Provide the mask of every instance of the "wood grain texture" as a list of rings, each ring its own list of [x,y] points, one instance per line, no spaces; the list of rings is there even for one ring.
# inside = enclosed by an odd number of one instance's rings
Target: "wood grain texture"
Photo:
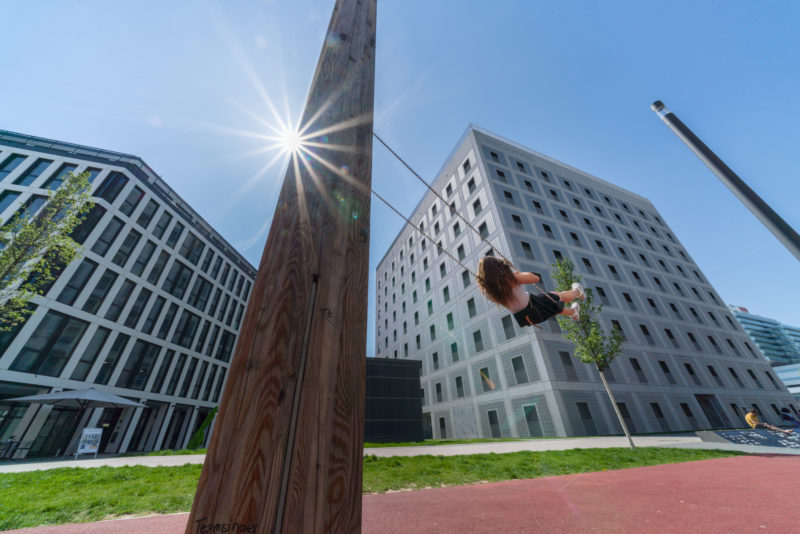
[[[212,532],[215,525],[245,525],[249,532],[267,533],[280,532],[360,532],[370,203],[375,44],[376,0],[337,0],[301,123],[313,137],[303,153],[289,165],[242,326],[186,533]]]

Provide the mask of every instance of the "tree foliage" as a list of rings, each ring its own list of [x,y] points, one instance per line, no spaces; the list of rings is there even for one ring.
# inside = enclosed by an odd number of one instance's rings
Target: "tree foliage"
[[[600,371],[604,370],[620,352],[622,343],[624,339],[618,328],[612,328],[608,335],[598,318],[602,310],[602,304],[597,304],[593,290],[585,287],[586,299],[580,302],[580,320],[576,322],[569,317],[558,315],[557,319],[562,330],[563,336],[573,342],[575,346],[575,356],[584,363],[596,365]],[[570,291],[572,282],[581,282],[581,276],[574,273],[575,267],[570,259],[562,259],[551,265],[551,275],[559,291]]]
[[[28,305],[34,295],[40,294],[65,266],[73,260],[80,246],[69,236],[93,205],[89,191],[88,172],[78,175],[71,172],[66,174],[63,183],[55,192],[51,192],[47,201],[36,214],[27,204],[13,215],[11,219],[0,227],[0,331],[11,329],[26,319],[34,307]]]

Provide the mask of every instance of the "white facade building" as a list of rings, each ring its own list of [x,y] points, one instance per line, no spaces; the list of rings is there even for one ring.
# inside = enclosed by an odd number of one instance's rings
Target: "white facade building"
[[[138,157],[0,130],[0,217],[7,221],[19,209],[37,210],[46,200],[46,193],[57,188],[66,172],[90,172],[94,207],[72,237],[83,245],[79,256],[62,271],[44,296],[34,298],[36,310],[25,323],[9,332],[0,332],[0,442],[13,437],[27,445],[19,455],[42,456],[72,452],[81,429],[87,426],[104,428],[100,452],[144,451],[182,447],[219,400],[256,270],[220,236]],[[73,409],[7,401],[16,397],[91,386],[148,405],[144,408],[89,410],[79,422]]]
[[[562,338],[556,321],[548,321],[539,329],[518,327],[510,314],[482,297],[469,273],[436,248],[440,245],[475,271],[479,259],[494,247],[521,269],[541,275],[540,287],[553,288],[548,272],[555,258],[571,258],[586,283],[604,306],[603,317],[608,325],[618,324],[627,338],[622,352],[607,372],[621,411],[631,431],[640,433],[743,426],[744,408],[756,404],[766,421],[780,422],[779,410],[794,401],[649,200],[471,125],[433,182],[433,188],[448,200],[446,205],[428,191],[409,218],[437,242],[431,243],[407,224],[377,267],[376,356],[422,360],[423,411],[433,438],[563,436],[622,433],[596,370],[572,357],[572,345]],[[493,246],[486,245],[455,213],[463,215]]]

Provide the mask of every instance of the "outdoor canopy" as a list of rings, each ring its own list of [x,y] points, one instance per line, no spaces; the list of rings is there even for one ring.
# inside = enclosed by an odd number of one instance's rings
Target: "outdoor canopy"
[[[115,407],[119,408],[130,407],[145,407],[145,405],[132,401],[122,397],[100,391],[93,388],[88,389],[74,390],[66,390],[58,392],[7,399],[7,401],[27,402],[80,408],[81,412],[89,408],[108,407]]]

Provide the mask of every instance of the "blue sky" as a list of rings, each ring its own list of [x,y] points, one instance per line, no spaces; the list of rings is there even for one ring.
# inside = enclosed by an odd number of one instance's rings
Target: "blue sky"
[[[705,1],[509,1],[379,0],[374,128],[425,177],[431,180],[470,122],[651,199],[725,301],[793,325],[800,325],[800,312],[794,299],[800,264],[650,111],[649,103],[660,98],[796,229],[800,229],[799,122],[795,99],[800,90],[800,56],[794,30],[800,21],[800,5],[795,2]],[[256,266],[262,251],[285,169],[275,152],[249,133],[268,133],[260,120],[273,121],[266,99],[293,122],[300,116],[334,2],[305,0],[164,2],[147,0],[131,3],[78,0],[58,2],[9,2],[3,6],[4,30],[0,37],[0,63],[5,71],[0,91],[0,128],[139,155]],[[424,188],[379,146],[374,147],[373,186],[407,214],[417,204]],[[372,212],[370,310],[367,355],[374,352],[374,268],[404,222],[374,199]]]

